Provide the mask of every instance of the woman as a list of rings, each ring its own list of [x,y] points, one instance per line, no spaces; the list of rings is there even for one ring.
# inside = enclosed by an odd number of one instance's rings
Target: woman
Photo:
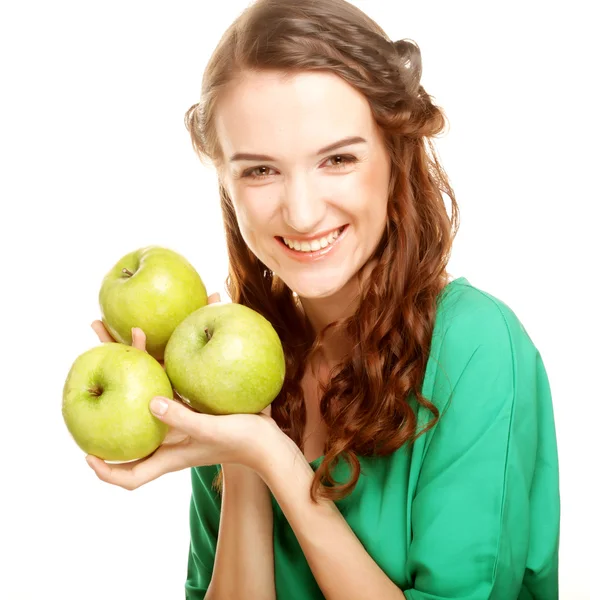
[[[559,510],[557,455],[550,389],[542,359],[517,317],[504,303],[461,278],[451,281],[446,268],[458,221],[457,201],[429,140],[444,129],[445,117],[420,85],[421,67],[419,48],[407,41],[393,42],[360,10],[342,0],[260,0],[249,7],[224,34],[205,71],[200,102],[187,111],[186,121],[197,155],[212,162],[218,174],[230,263],[228,290],[232,301],[250,306],[270,320],[282,339],[288,370],[282,392],[262,415],[200,415],[172,399],[153,399],[152,412],[172,427],[168,440],[151,456],[134,464],[109,465],[91,456],[88,461],[100,479],[131,490],[169,472],[191,467],[190,545],[186,597],[216,599],[482,599],[556,599]],[[100,322],[93,323],[101,341],[111,341]],[[145,335],[135,329],[134,344],[145,349]],[[452,217],[446,214],[443,192],[450,198]]]

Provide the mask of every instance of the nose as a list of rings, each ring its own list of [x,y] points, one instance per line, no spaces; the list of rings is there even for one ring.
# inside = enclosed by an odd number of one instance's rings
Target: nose
[[[282,202],[283,216],[285,223],[292,229],[298,233],[303,235],[317,231],[324,219],[326,208],[326,203],[309,178],[302,175],[285,179]]]

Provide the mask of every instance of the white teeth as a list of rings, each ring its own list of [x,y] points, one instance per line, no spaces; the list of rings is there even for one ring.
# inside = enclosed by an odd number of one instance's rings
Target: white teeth
[[[303,241],[291,240],[287,238],[282,238],[285,243],[288,247],[297,251],[308,252],[316,251],[326,247],[331,244],[336,240],[342,231],[338,229],[323,237],[310,241]]]

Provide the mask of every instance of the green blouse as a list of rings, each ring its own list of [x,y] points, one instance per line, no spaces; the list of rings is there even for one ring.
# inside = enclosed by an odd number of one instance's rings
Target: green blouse
[[[550,387],[541,356],[514,312],[497,298],[473,286],[463,277],[450,282],[439,296],[431,349],[421,392],[442,411],[438,424],[414,443],[386,457],[360,457],[362,473],[354,492],[336,504],[365,549],[394,583],[402,589],[408,600],[484,600],[554,600],[558,598],[558,553],[560,505],[556,438]],[[186,599],[203,599],[213,570],[220,513],[220,496],[210,488],[219,466],[191,468],[190,539]],[[276,600],[315,600],[323,597],[291,528],[273,497]],[[411,398],[420,426],[429,422],[433,415]],[[338,479],[346,478],[348,466],[342,461],[336,472]],[[310,463],[315,470],[322,457]]]

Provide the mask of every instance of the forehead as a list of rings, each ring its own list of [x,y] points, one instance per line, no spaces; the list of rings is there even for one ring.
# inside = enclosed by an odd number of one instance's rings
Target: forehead
[[[246,72],[227,89],[219,100],[215,117],[215,125],[223,154],[225,159],[235,152],[254,152],[271,154],[276,157],[293,157],[300,153],[307,155],[315,152],[319,148],[344,137],[360,135],[368,139],[377,132],[368,102],[364,96],[338,76],[324,72],[307,72],[287,75],[277,72]]]

